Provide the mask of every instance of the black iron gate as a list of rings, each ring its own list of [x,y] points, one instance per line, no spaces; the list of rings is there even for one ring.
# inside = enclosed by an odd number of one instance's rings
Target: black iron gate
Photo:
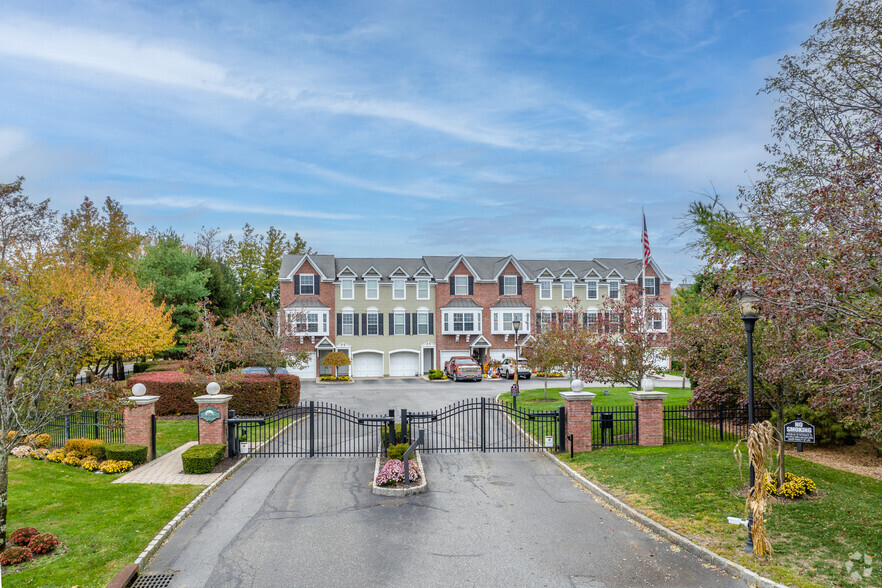
[[[258,456],[376,456],[384,428],[390,429],[394,423],[393,417],[378,415],[364,415],[332,404],[310,401],[275,413],[271,416],[238,418],[233,413],[228,420],[228,429],[230,453],[234,456],[243,451]]]
[[[370,456],[378,454],[384,435],[395,440],[395,410],[386,415],[365,415],[331,404],[309,401],[264,417],[237,417],[231,412],[228,422],[228,445],[233,456],[246,452],[256,456]],[[477,451],[488,452],[549,450],[562,452],[565,445],[564,407],[551,411],[530,411],[488,398],[480,398],[456,403],[433,412],[417,413],[401,409],[400,418],[402,436],[415,435],[417,430],[425,430],[424,444],[419,450],[426,452],[448,452]]]
[[[592,447],[602,447],[628,445],[637,445],[639,433],[638,416],[638,408],[630,407],[595,408],[592,414]]]
[[[433,412],[423,413],[410,413],[402,411],[403,419],[409,423],[411,431],[425,429],[424,445],[419,450],[426,452],[450,452],[473,451],[489,452],[534,451],[546,448],[553,451],[563,451],[565,444],[565,435],[563,407],[552,411],[530,411],[488,398],[480,398],[455,403]]]

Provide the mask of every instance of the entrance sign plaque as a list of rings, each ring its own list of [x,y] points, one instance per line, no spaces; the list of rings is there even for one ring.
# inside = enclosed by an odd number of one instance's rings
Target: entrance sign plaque
[[[795,443],[815,443],[815,426],[800,419],[785,423],[784,428],[784,441]]]
[[[199,412],[199,417],[203,420],[210,423],[220,418],[221,415],[219,410],[210,406],[203,409]]]

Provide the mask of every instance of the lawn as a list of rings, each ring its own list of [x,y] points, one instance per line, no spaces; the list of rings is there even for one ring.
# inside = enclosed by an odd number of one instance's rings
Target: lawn
[[[198,428],[197,421],[194,417],[193,419],[177,420],[173,420],[157,419],[157,435],[156,442],[157,458],[190,441],[194,441],[198,440]]]
[[[571,391],[569,387],[548,388],[548,401],[544,401],[544,388],[522,390],[517,401],[519,407],[531,410],[553,410],[564,403],[559,392]],[[583,391],[592,392],[597,395],[592,402],[593,406],[601,408],[628,407],[633,407],[634,401],[629,392],[638,389],[629,387],[586,387]],[[679,387],[660,387],[654,391],[667,392],[668,396],[664,401],[664,405],[686,405],[692,397],[692,392],[690,388],[683,389]],[[510,393],[504,393],[499,400],[511,401]],[[604,395],[604,390],[608,391],[610,395]]]
[[[21,572],[11,573],[3,571],[2,583],[6,588],[21,586],[106,586],[124,565],[132,563],[158,531],[202,490],[204,486],[121,484],[110,483],[119,476],[101,475],[59,464],[10,458],[9,512],[8,531],[28,525],[57,535],[68,551],[62,555],[38,561],[36,566]]]
[[[671,445],[655,448],[613,448],[578,454],[571,460],[567,454],[560,457],[623,500],[658,521],[720,554],[779,582],[799,586],[826,586],[850,584],[844,565],[853,551],[882,556],[882,481],[838,470],[796,458],[787,457],[787,471],[811,477],[817,483],[819,499],[774,503],[765,523],[775,551],[771,559],[763,560],[742,553],[747,530],[727,523],[726,516],[744,517],[744,499],[736,494],[747,484],[748,469],[745,464],[742,478],[733,456],[731,443]],[[876,559],[871,577],[863,585],[882,586],[882,567]]]

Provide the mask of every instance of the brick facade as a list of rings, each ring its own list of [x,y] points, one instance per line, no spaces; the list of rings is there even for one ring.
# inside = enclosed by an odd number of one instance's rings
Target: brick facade
[[[572,435],[572,451],[577,452],[592,451],[592,420],[593,406],[591,400],[581,400],[564,400],[567,436]]]
[[[653,447],[662,446],[664,442],[663,405],[663,398],[667,394],[661,393],[650,394],[654,398],[640,398],[641,392],[631,393],[635,400],[635,407],[638,413],[638,446]]]

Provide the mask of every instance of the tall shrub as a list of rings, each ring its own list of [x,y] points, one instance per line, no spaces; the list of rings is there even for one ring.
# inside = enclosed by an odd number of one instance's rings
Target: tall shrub
[[[279,404],[293,406],[299,403],[300,399],[301,386],[301,382],[299,377],[295,375],[285,374],[277,374],[274,376],[278,379],[280,386],[280,397]]]
[[[276,411],[280,400],[280,380],[272,376],[257,374],[228,374],[220,381],[222,393],[233,395],[228,408],[235,410],[238,415],[259,415],[270,414]]]
[[[160,397],[156,404],[156,412],[157,416],[194,414],[198,414],[198,405],[193,401],[194,397],[205,394],[205,389],[208,382],[206,378],[181,372],[149,372],[133,376],[126,381],[129,388],[139,382],[146,386],[148,395],[159,395]]]

